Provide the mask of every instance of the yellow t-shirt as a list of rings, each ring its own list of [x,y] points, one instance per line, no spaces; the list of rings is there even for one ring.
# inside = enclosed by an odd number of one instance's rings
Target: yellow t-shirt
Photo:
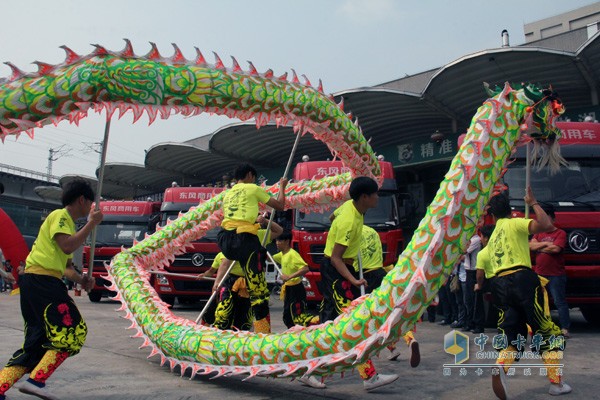
[[[379,235],[375,230],[367,225],[363,225],[362,232],[362,238],[360,246],[360,251],[363,271],[374,270],[383,267],[383,254],[381,241]],[[355,259],[354,266],[356,271],[359,271],[358,259]]]
[[[270,195],[261,187],[255,184],[243,183],[238,183],[228,191],[223,200],[223,206],[224,218],[222,223],[222,227],[228,230],[232,230],[241,224],[246,224],[253,225],[255,222],[259,211],[258,203],[266,204],[270,200]]]
[[[337,243],[347,247],[342,257],[356,259],[359,250],[362,233],[362,229],[364,221],[364,217],[356,208],[353,204],[352,200],[348,200],[334,212],[336,216],[332,223],[327,239],[324,254],[330,258],[335,245]]]
[[[219,267],[224,259],[226,259],[226,258],[222,252],[219,252],[215,258],[211,266],[211,268],[217,270],[218,272]],[[234,266],[230,272],[231,275],[241,276],[245,276],[245,275],[241,267],[239,262],[236,262]],[[231,262],[230,260],[228,266],[229,266]]]
[[[529,234],[529,225],[532,220],[523,218],[502,218],[497,221],[495,229],[488,242],[489,252],[493,274],[496,275],[500,272],[518,266],[522,266],[531,268],[531,262],[528,238]]]
[[[307,266],[307,264],[299,253],[293,249],[290,248],[288,252],[284,254],[280,252],[274,255],[273,256],[273,260],[277,262],[280,266],[281,264],[282,273],[286,275],[290,275],[298,271]],[[302,278],[301,277],[298,277],[288,280],[288,285],[294,285],[300,283]]]
[[[490,261],[489,249],[488,245],[478,252],[476,262],[476,269],[484,270],[486,279],[490,279],[490,278],[494,277],[494,273],[493,273]]]
[[[26,260],[26,264],[25,271],[33,266],[41,267],[46,270],[53,272],[62,276],[66,268],[67,261],[72,258],[72,255],[65,254],[60,248],[54,238],[55,235],[59,233],[70,235],[76,234],[76,227],[74,221],[66,208],[52,211],[41,226],[38,235]]]

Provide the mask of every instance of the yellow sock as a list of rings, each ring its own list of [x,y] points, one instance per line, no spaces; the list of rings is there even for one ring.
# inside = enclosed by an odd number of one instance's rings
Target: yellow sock
[[[263,319],[255,321],[254,322],[254,332],[257,333],[271,333],[271,329],[270,324],[268,318],[263,318]]]
[[[31,372],[30,377],[31,379],[41,383],[45,383],[45,382],[60,365],[68,358],[68,352],[61,352],[54,350],[48,350],[46,352],[41,360]]]
[[[412,331],[408,331],[403,337],[406,342],[407,346],[411,344],[409,343],[414,340],[414,336]]]
[[[507,348],[500,351],[497,359],[496,364],[499,364],[504,365],[504,372],[506,373],[508,369],[509,366],[514,363],[515,359],[516,348],[512,346],[508,346]]]
[[[27,367],[16,365],[3,368],[0,372],[0,395],[4,395],[8,389],[14,385],[27,371]]]
[[[563,353],[562,351],[548,351],[543,354],[543,360],[544,364],[557,364],[561,363],[562,359]],[[548,377],[551,383],[555,384],[559,384],[561,382],[561,378],[562,372],[560,371],[562,367],[552,366],[548,366],[547,369]]]
[[[370,359],[366,362],[358,365],[357,368],[358,371],[360,376],[363,380],[367,380],[373,377],[376,373],[375,367]]]

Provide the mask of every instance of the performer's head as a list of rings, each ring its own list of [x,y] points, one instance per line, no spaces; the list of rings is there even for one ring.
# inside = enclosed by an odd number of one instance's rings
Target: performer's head
[[[482,241],[483,246],[486,246],[489,239],[494,231],[495,225],[491,224],[487,224],[489,225],[484,225],[480,230],[481,241]]]
[[[94,201],[94,192],[89,183],[82,179],[75,179],[67,184],[63,190],[62,199],[62,203],[64,207],[70,207],[73,217],[78,218],[87,216]]]
[[[507,195],[503,193],[497,195],[491,198],[488,204],[489,206],[488,212],[497,219],[505,218],[509,218],[511,214],[511,209],[509,199]]]
[[[376,181],[368,177],[361,176],[354,178],[350,185],[349,192],[352,199],[359,210],[364,213],[367,209],[376,207],[378,202],[378,191],[379,189]]]
[[[276,243],[278,250],[282,251],[286,251],[291,247],[292,233],[286,230],[280,235],[276,238]]]
[[[257,173],[256,169],[252,165],[248,164],[240,164],[236,169],[234,173],[234,177],[237,182],[252,183],[256,182]]]

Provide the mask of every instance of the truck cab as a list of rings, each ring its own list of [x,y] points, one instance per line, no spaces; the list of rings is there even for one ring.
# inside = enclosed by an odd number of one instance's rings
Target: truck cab
[[[600,124],[581,122],[560,122],[556,124],[564,134],[560,140],[562,156],[568,161],[568,166],[563,166],[557,174],[553,175],[546,168],[538,172],[534,166],[531,170],[531,186],[536,199],[542,206],[549,205],[553,207],[556,215],[555,225],[567,232],[567,245],[564,250],[567,278],[567,300],[570,307],[579,307],[588,322],[600,323]],[[515,161],[509,165],[503,181],[508,187],[511,204],[517,215],[522,215],[524,208],[525,168],[525,151],[521,148],[517,152]]]
[[[153,233],[160,216],[160,202],[146,201],[102,201],[99,206],[104,216],[102,223],[96,227],[96,243],[95,247],[93,275],[95,279],[95,286],[88,294],[90,301],[99,302],[101,298],[110,295],[106,286],[109,282],[103,278],[107,273],[104,263],[109,261],[120,252],[122,247],[132,247],[134,240],[140,241],[144,239],[145,235]],[[82,265],[85,270],[89,267],[90,249],[89,243],[84,246],[83,251]]]
[[[173,306],[176,297],[180,303],[189,302],[205,299],[211,295],[213,282],[208,280],[197,280],[186,277],[179,277],[172,275],[157,274],[152,277],[153,286],[163,301]],[[216,237],[219,227],[207,232],[205,236],[191,243],[193,249],[183,254],[177,255],[174,261],[164,269],[171,274],[199,274],[209,269],[220,250],[216,242]],[[166,225],[168,221],[178,218],[179,214],[187,212],[190,208],[210,199],[215,195],[223,191],[223,188],[209,187],[170,187],[165,190],[161,211],[161,226]]]
[[[304,284],[307,294],[307,301],[314,303],[321,300],[322,296],[317,286],[321,279],[320,272],[320,265],[323,258],[327,234],[331,225],[329,218],[334,209],[323,212],[312,212],[308,213],[297,210],[292,210],[292,245],[301,255],[308,265],[310,270],[305,276]],[[397,199],[397,187],[392,164],[384,161],[380,161],[384,181],[379,193],[379,202],[377,208],[371,209],[365,214],[364,223],[375,229],[379,234],[383,246],[384,265],[395,264],[404,246],[404,240],[402,231],[400,227]],[[339,161],[310,161],[299,163],[294,170],[294,180],[308,180],[319,179],[329,175],[335,175],[350,171]]]

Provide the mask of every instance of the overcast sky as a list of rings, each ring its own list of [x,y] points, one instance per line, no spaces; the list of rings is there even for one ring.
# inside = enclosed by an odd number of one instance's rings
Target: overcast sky
[[[482,1],[384,0],[299,0],[295,1],[199,0],[141,1],[113,0],[93,1],[78,0],[3,1],[0,29],[0,62],[9,61],[26,71],[36,71],[31,62],[38,60],[54,64],[64,62],[64,52],[59,46],[66,45],[80,54],[87,54],[94,49],[89,44],[98,43],[112,50],[120,50],[124,45],[122,38],[131,39],[136,54],[143,55],[150,51],[149,41],[156,42],[163,57],[172,55],[172,43],[177,43],[187,58],[194,58],[194,46],[200,47],[209,62],[214,63],[212,51],[216,51],[227,66],[231,65],[230,55],[235,56],[245,70],[248,59],[262,72],[270,67],[278,75],[293,68],[300,74],[306,74],[314,85],[322,78],[326,93],[381,83],[441,66],[470,53],[501,46],[501,30],[509,30],[511,46],[524,43],[523,25],[593,3],[589,0]],[[0,145],[0,163],[46,173],[50,148],[70,151],[52,163],[54,176],[72,173],[94,176],[99,155],[88,150],[89,144],[102,141],[104,117],[91,113],[77,126],[62,122],[58,127],[48,126],[37,130],[34,141],[23,135],[16,142],[13,136]],[[107,161],[143,164],[145,150],[160,142],[173,141],[178,142],[209,134],[231,121],[224,117],[197,117],[184,120],[176,115],[165,121],[159,120],[149,127],[146,115],[134,125],[130,114],[119,121],[113,118]],[[10,69],[3,64],[0,68],[0,77],[10,76]]]

